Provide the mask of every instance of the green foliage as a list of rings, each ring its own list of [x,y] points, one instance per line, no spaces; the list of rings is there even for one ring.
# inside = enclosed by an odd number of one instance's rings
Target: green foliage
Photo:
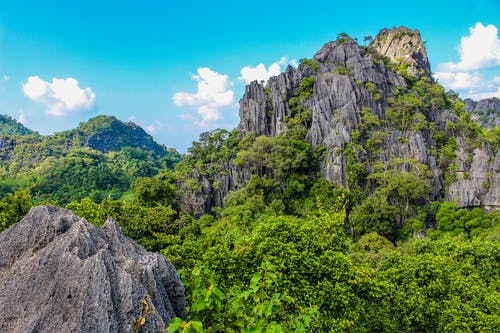
[[[349,280],[357,276],[347,257],[348,241],[343,232],[344,208],[336,205],[326,211],[319,200],[316,205],[318,213],[303,219],[290,216],[262,215],[250,225],[242,225],[230,219],[230,213],[224,213],[222,218],[202,233],[197,242],[198,246],[204,246],[199,263],[184,272],[190,294],[192,322],[201,321],[207,332],[238,331],[253,328],[260,332],[265,327],[273,327],[278,331],[322,331],[329,327],[338,327],[341,332],[353,326],[354,320],[346,306],[356,304],[359,300]],[[167,255],[178,248],[174,247],[165,251]]]
[[[136,199],[143,205],[150,206],[160,204],[167,205],[171,205],[175,197],[176,187],[176,181],[173,174],[170,170],[165,170],[153,178],[139,177],[131,185],[132,190]]]
[[[400,237],[400,218],[398,208],[391,204],[385,196],[373,195],[364,200],[361,204],[354,207],[349,216],[349,223],[351,231],[355,237],[361,235],[371,232],[375,232],[394,241]]]
[[[188,149],[189,155],[182,161],[185,165],[193,167],[193,166],[200,167],[204,161],[204,163],[214,163],[221,160],[227,160],[234,155],[232,151],[238,146],[238,138],[239,132],[235,130],[231,132],[221,129],[217,129],[210,132],[205,132],[200,135],[200,140],[193,143],[192,147]]]
[[[368,35],[366,36],[364,36],[363,39],[364,44],[366,47],[366,42],[371,42],[373,39],[373,37]]]
[[[311,96],[313,92],[313,88],[315,80],[313,77],[307,77],[303,78],[299,85],[299,87],[296,92],[296,96],[301,100],[307,99],[307,98]]]
[[[409,161],[394,161],[388,166],[378,165],[375,172],[366,177],[371,182],[375,192],[359,204],[355,206],[349,216],[349,231],[355,237],[374,231],[394,242],[406,238],[413,227],[419,226],[426,217],[425,209],[430,192],[430,184],[427,177],[426,166]],[[405,170],[410,167],[410,171]]]
[[[351,67],[346,67],[346,66],[342,64],[338,64],[334,70],[332,72],[335,74],[347,76],[351,76],[353,75],[352,72],[353,68]]]
[[[18,122],[14,119],[6,115],[0,115],[0,136],[15,136],[37,135],[39,134],[27,128]]]
[[[89,196],[95,201],[100,201],[110,194],[116,198],[127,189],[128,184],[120,181],[120,174],[112,172],[110,165],[102,153],[85,148],[80,149],[71,150],[67,156],[56,159],[49,159],[39,165],[38,171],[41,176],[31,189],[31,193],[40,200],[54,200],[62,204],[65,204],[72,200],[79,200]]]
[[[336,41],[338,44],[342,44],[348,42],[350,39],[349,35],[347,33],[343,32],[342,32],[337,35]]]
[[[371,325],[373,331],[434,332],[486,332],[495,331],[500,321],[498,295],[496,276],[492,272],[498,272],[498,257],[500,253],[498,244],[481,241],[470,242],[447,236],[437,240],[415,240],[405,244],[386,259],[379,270],[378,279],[385,281],[390,292],[378,301]]]
[[[346,166],[347,182],[348,188],[352,191],[357,190],[361,190],[364,180],[367,175],[366,169],[364,165],[358,161],[357,156],[357,150],[359,149],[355,144],[351,143],[346,143],[344,150],[344,155],[346,159]]]
[[[369,81],[365,83],[365,87],[372,95],[375,101],[378,101],[382,99],[382,96],[378,90],[375,84],[375,83]]]
[[[388,125],[397,129],[404,130],[409,129],[414,122],[414,116],[423,105],[423,104],[418,98],[411,94],[404,94],[406,95],[397,96],[388,100],[390,107],[386,112],[385,117]]]
[[[489,228],[493,228],[497,222],[500,216],[498,213],[486,213],[478,207],[471,210],[463,209],[458,209],[455,204],[448,202],[439,203],[439,202],[433,203],[433,207],[436,212],[436,220],[438,228],[434,233],[441,232],[451,232],[454,234],[459,234],[464,233],[468,236],[473,237],[484,236]]]
[[[19,221],[27,214],[29,210],[34,204],[33,200],[26,191],[22,191],[9,194],[0,201],[0,232],[6,229],[13,224]]]
[[[400,31],[393,35],[394,40],[395,39],[400,39],[405,36],[413,37],[414,36],[414,32],[410,31]]]
[[[79,128],[48,136],[30,135],[4,138],[5,144],[0,151],[0,198],[17,190],[28,190],[35,200],[57,202],[63,205],[71,201],[78,200],[89,197],[98,203],[108,196],[119,198],[128,190],[131,183],[138,177],[151,177],[166,168],[171,168],[181,157],[175,150],[168,149],[154,142],[151,137],[135,124],[121,122],[113,117],[100,116],[81,124]]]
[[[500,126],[497,127],[489,129],[482,129],[482,131],[480,134],[478,139],[483,142],[489,144],[493,151],[495,155],[500,149]]]
[[[121,200],[115,200],[107,198],[98,204],[87,198],[80,201],[71,202],[66,206],[76,214],[84,218],[89,222],[95,225],[102,226],[109,216],[118,221],[126,235],[127,235],[149,250],[157,251],[165,247],[168,243],[169,236],[178,230],[178,226],[175,225],[174,220],[176,213],[170,206],[157,205],[152,207],[146,207],[134,202],[129,202]]]
[[[314,59],[310,59],[304,58],[299,60],[299,62],[302,67],[307,67],[314,71],[316,71],[319,69],[320,65],[318,61]]]

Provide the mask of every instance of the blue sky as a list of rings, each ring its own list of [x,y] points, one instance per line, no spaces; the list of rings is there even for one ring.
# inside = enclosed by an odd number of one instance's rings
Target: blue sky
[[[244,91],[245,79],[266,78],[301,58],[310,58],[324,44],[343,32],[360,39],[367,35],[375,36],[381,28],[403,25],[419,29],[426,43],[432,68],[441,83],[460,92],[461,96],[477,98],[500,95],[500,44],[497,30],[500,26],[500,0],[416,1],[412,2],[336,1],[216,1],[29,1],[0,1],[0,114],[6,114],[20,120],[28,127],[45,134],[72,128],[93,116],[100,114],[114,115],[123,120],[132,120],[143,126],[160,142],[184,152],[201,132],[219,127],[234,128],[238,122],[238,102]]]

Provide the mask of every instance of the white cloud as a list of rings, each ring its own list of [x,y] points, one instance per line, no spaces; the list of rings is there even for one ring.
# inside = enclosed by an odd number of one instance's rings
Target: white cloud
[[[193,75],[192,79],[197,82],[197,92],[191,93],[182,91],[175,94],[172,99],[175,105],[179,107],[191,107],[195,109],[197,113],[201,118],[198,125],[202,125],[208,122],[213,122],[222,119],[222,109],[235,103],[233,90],[231,90],[232,84],[227,75],[220,74],[206,67],[197,69],[198,75]],[[181,118],[187,119],[186,115],[181,115]]]
[[[451,89],[460,92],[463,98],[470,98],[477,100],[493,97],[500,97],[500,77],[497,77],[490,80],[485,79],[479,72],[459,72],[455,73],[451,72],[434,72],[434,77],[440,83],[448,89]]]
[[[23,91],[25,96],[36,102],[46,105],[48,109],[47,113],[52,115],[61,116],[73,112],[77,112],[83,110],[89,110],[93,108],[95,100],[95,95],[89,87],[83,89],[79,87],[77,79],[71,78],[62,79],[53,78],[51,82],[45,81],[37,76],[30,76],[25,84],[23,84]]]
[[[479,22],[474,26],[469,28],[469,35],[461,38],[459,50],[460,62],[448,62],[437,65],[440,71],[433,74],[436,79],[448,89],[452,89],[458,91],[463,98],[471,98],[476,100],[493,97],[500,97],[500,77],[491,78],[491,71],[492,67],[500,66],[500,42],[497,28],[492,24],[485,26]],[[490,72],[484,70],[488,68]]]
[[[479,22],[473,27],[469,28],[470,35],[461,38],[460,49],[459,47],[460,61],[457,63],[449,62],[441,64],[440,68],[444,71],[461,71],[463,72],[476,70],[493,66],[500,65],[500,41],[498,37],[498,29],[492,24],[485,26]]]
[[[472,89],[477,89],[481,87],[484,83],[482,78],[479,73],[457,72],[435,72],[434,76],[440,83],[449,89],[457,90]]]
[[[287,57],[282,57],[279,61],[272,63],[267,69],[263,63],[261,63],[254,67],[248,66],[243,67],[240,71],[241,77],[240,75],[239,80],[243,81],[247,84],[254,81],[266,81],[271,77],[279,75],[281,72],[281,66],[286,64],[287,60]],[[294,61],[293,59],[291,63]]]
[[[2,79],[3,77],[3,81],[7,81],[10,80],[10,76],[6,74],[3,74]]]

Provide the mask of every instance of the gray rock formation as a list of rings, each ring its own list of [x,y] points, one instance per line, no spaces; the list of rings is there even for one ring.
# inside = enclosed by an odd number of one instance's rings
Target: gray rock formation
[[[148,313],[143,312],[145,320],[139,332],[165,332],[165,327],[173,316],[186,317],[184,289],[172,264],[159,254],[150,253],[125,236],[116,222],[110,217],[102,228],[97,228],[67,210],[51,206],[39,206],[31,209],[25,218],[0,234],[0,332],[133,332],[140,315],[141,303],[145,298],[149,309]]]
[[[367,110],[382,120],[385,116],[385,111],[388,107],[388,100],[392,95],[393,88],[397,86],[406,87],[406,82],[402,77],[387,67],[380,55],[360,46],[352,39],[346,37],[326,44],[315,54],[312,61],[315,67],[304,61],[296,70],[290,67],[283,73],[270,79],[266,87],[262,83],[254,82],[247,86],[245,93],[240,102],[240,122],[238,129],[243,133],[254,132],[258,135],[280,135],[286,131],[285,119],[292,115],[289,102],[305,77],[314,78],[313,94],[301,102],[304,108],[311,112],[311,125],[307,132],[306,138],[313,146],[320,145],[327,149],[327,156],[323,162],[322,173],[330,182],[346,187],[346,160],[342,153],[345,144],[351,142],[351,131],[359,129],[363,110]],[[428,151],[432,144],[428,133],[394,133],[384,144],[384,153],[381,157],[384,163],[394,157],[414,158],[419,162],[427,164],[432,172],[437,168],[435,161],[429,157]],[[367,155],[363,150],[359,155]]]
[[[500,209],[500,152],[494,153],[488,144],[484,144],[480,147],[475,149],[471,152],[467,144],[463,138],[458,138],[457,143],[458,147],[456,160],[457,164],[456,179],[447,189],[446,198],[448,200],[456,202],[459,207],[482,207],[488,210]]]
[[[467,112],[471,113],[473,119],[475,119],[480,125],[484,127],[489,128],[497,127],[500,123],[500,99],[495,97],[491,98],[485,99],[476,102],[471,99],[465,99],[464,102],[465,108]]]
[[[422,41],[418,30],[412,30],[405,27],[401,27],[397,28],[393,27],[394,28],[381,30],[371,44],[382,56],[388,56],[395,64],[407,63],[408,65],[407,72],[413,76],[420,77],[421,72],[426,76],[430,77],[431,73],[430,66],[425,48]]]
[[[242,136],[252,132],[257,136],[277,136],[287,132],[287,119],[293,116],[297,104],[311,116],[306,126],[306,139],[312,146],[323,146],[327,153],[321,164],[321,173],[328,181],[349,188],[346,146],[356,145],[355,154],[356,162],[364,167],[367,174],[373,173],[376,165],[402,161],[397,168],[409,170],[412,166],[424,166],[427,179],[431,186],[430,201],[445,198],[455,201],[461,207],[479,206],[493,208],[498,206],[499,181],[497,155],[487,143],[475,150],[467,145],[466,134],[456,129],[460,120],[448,109],[441,110],[429,105],[413,110],[426,125],[418,129],[410,127],[396,127],[384,121],[391,104],[394,91],[407,92],[407,84],[414,81],[410,76],[420,77],[424,75],[430,85],[433,81],[425,48],[418,31],[402,27],[382,30],[369,47],[361,47],[351,38],[344,36],[326,44],[311,59],[302,61],[298,68],[287,67],[284,72],[265,83],[255,81],[248,85],[240,102],[240,121],[238,128]],[[210,174],[202,169],[194,171],[192,177],[200,187],[188,197],[196,208],[196,216],[210,211],[213,206],[223,206],[223,200],[230,191],[242,188],[250,178],[251,172],[236,166],[229,159],[216,164],[220,172]],[[440,165],[440,151],[443,140],[439,144],[433,136],[441,134],[445,141],[454,136],[459,148],[456,153],[457,157],[451,164],[458,165],[464,177],[458,176],[450,187],[444,187],[444,166]],[[367,112],[378,119],[378,125],[371,129],[372,151],[367,151],[367,138],[359,137],[364,125],[363,117]],[[299,98],[304,81],[313,82],[311,92]],[[490,108],[491,103],[480,108]],[[352,135],[354,130],[358,137]]]

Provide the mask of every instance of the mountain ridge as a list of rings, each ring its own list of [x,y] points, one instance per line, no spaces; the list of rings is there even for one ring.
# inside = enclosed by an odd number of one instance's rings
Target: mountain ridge
[[[29,135],[38,135],[38,133],[26,127],[21,123],[13,118],[7,115],[0,115],[0,136],[4,136],[9,135],[9,136],[16,135],[22,135],[20,136]]]
[[[150,177],[167,168],[172,168],[181,159],[181,155],[174,149],[166,147],[155,142],[152,137],[136,124],[122,122],[115,117],[105,116],[98,116],[80,124],[77,128],[49,135],[24,135],[0,136],[0,189],[3,196],[18,190],[26,189],[38,200],[55,199],[61,204],[87,197],[99,202],[108,196],[116,199],[129,189],[131,183],[138,177]]]
[[[459,207],[482,207],[488,209],[498,209],[500,205],[499,170],[496,166],[500,160],[497,137],[486,138],[481,129],[470,120],[463,103],[457,96],[450,95],[432,78],[424,44],[417,30],[402,27],[381,30],[369,47],[361,47],[355,40],[341,33],[335,41],[327,43],[310,59],[303,59],[297,68],[287,67],[285,72],[269,79],[266,84],[255,81],[246,86],[244,94],[240,101],[240,122],[237,128],[241,139],[248,135],[273,137],[285,135],[299,129],[304,132],[303,139],[313,146],[325,149],[320,168],[321,175],[331,182],[339,186],[373,195],[386,179],[374,179],[380,175],[387,177],[387,169],[394,173],[403,172],[418,176],[429,190],[416,200],[423,203],[446,199],[456,202]],[[213,173],[203,166],[198,168],[191,174],[200,186],[197,208],[193,208],[199,214],[210,211],[212,207],[221,207],[228,193],[243,187],[254,174],[230,158],[219,163],[222,173]],[[382,44],[383,39],[392,41],[387,48]],[[263,169],[252,164],[245,167]]]

